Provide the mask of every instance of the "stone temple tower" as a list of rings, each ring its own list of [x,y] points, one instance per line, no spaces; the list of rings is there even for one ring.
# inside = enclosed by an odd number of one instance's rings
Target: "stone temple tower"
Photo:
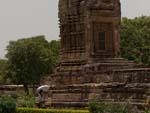
[[[150,90],[150,68],[146,68],[142,65],[137,64],[119,57],[120,47],[120,27],[121,17],[120,0],[59,0],[59,12],[60,26],[61,48],[61,61],[59,65],[55,70],[55,73],[50,76],[44,84],[48,83],[47,84],[52,86],[50,89],[50,95],[53,107],[86,107],[88,102],[93,101],[98,98],[103,102],[120,103],[125,102],[129,100],[134,105],[149,105]]]
[[[91,62],[95,62],[95,60],[97,60],[101,58],[113,58],[118,57],[119,49],[119,38],[120,25],[121,17],[120,8],[120,4],[119,0],[60,0],[59,3],[59,7],[60,29],[60,34],[62,42],[62,52],[61,50],[62,56],[62,61],[63,63],[74,64],[83,64]]]

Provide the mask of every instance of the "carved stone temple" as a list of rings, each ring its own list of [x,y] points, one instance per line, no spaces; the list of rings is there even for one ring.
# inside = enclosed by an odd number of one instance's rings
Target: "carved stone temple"
[[[142,65],[127,60],[119,57],[120,49],[120,31],[121,15],[120,0],[59,0],[59,12],[60,26],[61,48],[61,61],[58,67],[56,67],[54,74],[47,78],[44,84],[47,84],[51,86],[50,91],[50,95],[53,107],[61,107],[65,106],[70,107],[86,107],[89,102],[99,99],[104,102],[118,103],[129,102],[134,105],[141,106],[150,106],[150,68],[146,68]]]

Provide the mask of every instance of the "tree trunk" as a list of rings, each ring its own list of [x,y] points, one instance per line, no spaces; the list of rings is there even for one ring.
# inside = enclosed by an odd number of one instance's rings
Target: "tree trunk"
[[[36,95],[36,84],[33,84],[32,89],[33,94]]]
[[[27,96],[28,94],[29,96],[29,92],[28,85],[26,84],[24,84],[24,90]]]

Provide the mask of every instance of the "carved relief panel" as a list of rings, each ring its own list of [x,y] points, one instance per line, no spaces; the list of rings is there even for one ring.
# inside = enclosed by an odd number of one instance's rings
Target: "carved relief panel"
[[[87,0],[87,7],[94,10],[113,10],[114,8],[114,4],[115,6],[114,1],[116,0]]]

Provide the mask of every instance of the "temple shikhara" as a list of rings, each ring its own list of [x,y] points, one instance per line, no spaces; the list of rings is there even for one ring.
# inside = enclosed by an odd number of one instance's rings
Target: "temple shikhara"
[[[88,103],[94,101],[99,100],[103,102],[120,103],[129,102],[134,105],[139,106],[146,106],[150,105],[150,68],[145,68],[143,65],[135,63],[119,57],[120,49],[120,31],[121,15],[120,0],[59,0],[59,12],[60,26],[61,48],[61,60],[60,64],[56,68],[54,74],[50,75],[47,79],[44,84],[47,84],[51,86],[50,91],[50,96],[52,103],[53,107],[86,107]]]
[[[90,63],[94,63],[96,59],[103,58],[114,58],[118,56],[119,50],[119,41],[120,21],[121,17],[120,10],[120,2],[117,0],[113,1],[113,0],[66,0],[60,0],[59,5],[60,28],[60,34],[62,42],[62,63],[75,64],[80,65]]]

